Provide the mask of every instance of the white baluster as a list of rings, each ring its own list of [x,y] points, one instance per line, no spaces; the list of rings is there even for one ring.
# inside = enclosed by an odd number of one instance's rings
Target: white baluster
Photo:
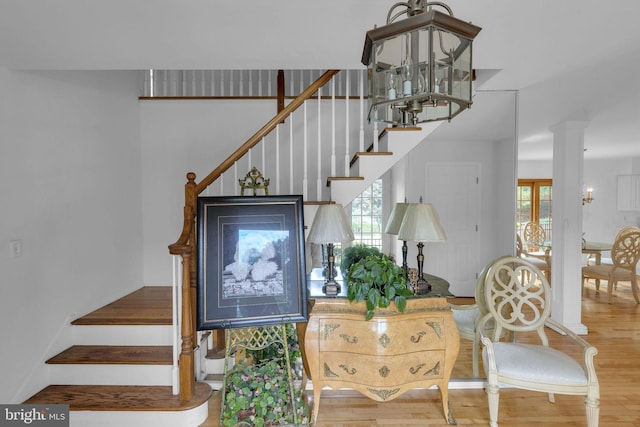
[[[335,75],[331,80],[331,139],[331,176],[336,176],[336,80]]]
[[[379,149],[379,137],[378,126],[378,122],[374,122],[373,125],[373,151],[378,153]]]
[[[321,122],[321,116],[322,88],[319,88],[317,94],[318,103],[317,108],[317,170],[317,179],[316,200],[322,200],[322,145],[321,131],[322,127]]]
[[[233,70],[230,70],[229,75],[229,96],[234,96],[234,74]]]
[[[289,178],[290,187],[290,191],[289,189],[290,194],[293,194],[294,172],[294,155],[293,146],[294,148],[293,139],[293,123],[294,113],[292,112],[289,117],[289,134],[290,138],[289,151],[289,168],[290,174],[289,172],[290,180]]]
[[[359,90],[360,112],[360,130],[359,135],[360,149],[361,153],[365,151],[364,140],[365,135],[364,128],[364,79],[363,72],[358,72],[359,80]]]
[[[349,115],[349,104],[350,82],[350,76],[348,72],[349,71],[345,71],[346,86],[345,105],[345,149],[344,176],[350,176],[349,171],[349,166],[350,162],[349,155],[350,149],[349,126],[350,128]]]
[[[307,122],[307,101],[305,101],[303,107],[303,199],[306,200],[308,199],[308,145]]]
[[[233,181],[234,183],[238,183],[238,161],[234,162],[234,177]],[[239,195],[239,187],[238,185],[234,185],[235,190],[234,194],[236,195]]]
[[[261,169],[263,176],[266,176],[267,174],[265,156],[265,151],[266,141],[265,137],[262,138],[261,149],[261,154],[262,158]],[[277,131],[277,126],[276,128],[276,133]]]
[[[275,154],[276,160],[275,158],[276,186],[276,194],[281,194],[280,191],[280,125],[277,125],[276,130],[276,147]]]

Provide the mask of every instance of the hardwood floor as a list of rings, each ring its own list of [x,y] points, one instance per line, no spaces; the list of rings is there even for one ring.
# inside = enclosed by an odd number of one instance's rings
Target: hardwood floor
[[[600,416],[600,426],[632,427],[640,425],[640,305],[635,304],[628,283],[620,283],[614,293],[613,304],[607,304],[606,281],[597,292],[592,281],[585,286],[582,299],[583,323],[588,327],[589,333],[585,338],[600,350],[595,360],[601,395]],[[379,403],[368,399],[355,392],[326,390],[322,392],[322,400],[316,427],[362,427],[447,426],[443,417],[438,390],[415,390],[389,402]],[[555,395],[556,403],[549,403],[547,394],[505,388],[500,394],[499,422],[501,427],[542,426],[586,426],[586,420],[583,397],[577,396]],[[451,412],[459,425],[488,426],[488,408],[486,395],[482,389],[468,390],[450,389]],[[471,371],[471,350],[470,341],[462,340],[456,371],[462,376]],[[210,399],[209,418],[201,427],[219,427],[220,394],[216,391]],[[580,350],[566,338],[550,330],[548,334],[552,346],[561,348],[572,354],[579,354]]]

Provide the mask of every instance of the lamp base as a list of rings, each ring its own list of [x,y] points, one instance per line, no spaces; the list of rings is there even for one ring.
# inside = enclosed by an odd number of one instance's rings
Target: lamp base
[[[419,278],[417,282],[416,283],[414,290],[414,294],[419,295],[430,293],[432,288],[430,284],[423,278]]]
[[[322,287],[322,291],[326,296],[333,297],[337,296],[340,292],[341,290],[341,286],[336,282],[332,280],[331,281],[327,281]]]

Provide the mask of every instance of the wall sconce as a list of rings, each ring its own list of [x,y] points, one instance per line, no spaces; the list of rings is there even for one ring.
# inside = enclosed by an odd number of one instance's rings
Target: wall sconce
[[[307,239],[310,243],[323,244],[327,244],[327,255],[328,267],[327,280],[323,286],[322,290],[325,295],[330,296],[336,296],[341,290],[340,285],[335,281],[334,274],[334,262],[335,262],[333,250],[335,242],[345,242],[354,240],[354,236],[349,222],[345,214],[343,206],[339,204],[332,203],[321,205],[316,213],[310,230]]]
[[[594,200],[593,195],[593,189],[594,188],[591,187],[587,188],[587,194],[585,198],[584,194],[583,192],[582,205],[585,205],[585,203],[590,203]]]
[[[398,239],[405,240],[409,240],[418,242],[418,280],[414,293],[418,294],[427,293],[431,290],[431,285],[425,280],[423,271],[424,259],[423,250],[424,242],[438,242],[446,240],[446,234],[440,222],[438,214],[431,204],[427,203],[412,203],[407,207],[398,235]]]
[[[374,28],[366,33],[362,62],[368,68],[370,109],[369,120],[403,126],[415,126],[419,123],[441,120],[450,120],[471,105],[473,93],[472,42],[481,28],[453,16],[451,9],[445,3],[422,0],[409,0],[403,3],[395,3],[388,12],[386,25]],[[444,8],[444,13],[432,8]],[[405,14],[405,19],[395,20]],[[402,9],[394,14],[397,7]]]

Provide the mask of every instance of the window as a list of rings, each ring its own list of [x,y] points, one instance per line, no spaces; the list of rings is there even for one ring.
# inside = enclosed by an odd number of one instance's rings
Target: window
[[[538,222],[545,229],[546,239],[551,241],[552,229],[551,219],[552,207],[552,179],[519,179],[518,182],[516,214],[516,231],[520,236],[525,224],[530,221]]]
[[[382,205],[383,189],[382,180],[379,179],[374,182],[352,201],[351,208],[351,214],[352,228],[355,238],[354,242],[377,247],[382,250],[383,215]]]

